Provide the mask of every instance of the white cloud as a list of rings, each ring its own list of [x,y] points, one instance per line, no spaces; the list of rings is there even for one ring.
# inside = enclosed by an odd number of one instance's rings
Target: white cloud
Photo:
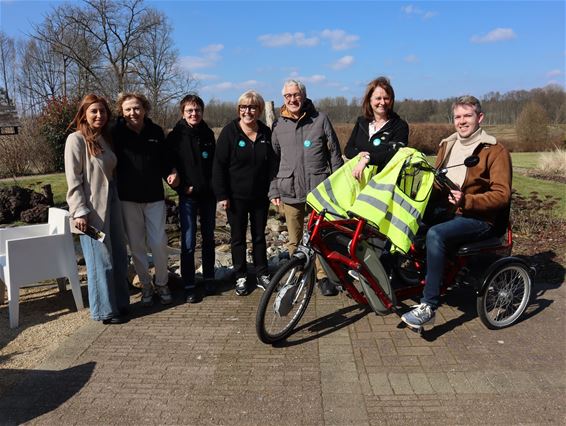
[[[314,83],[312,84],[320,83],[326,80],[326,75],[316,74],[309,76],[300,76],[297,72],[293,72],[289,74],[289,78],[293,79],[298,80],[304,83]]]
[[[359,36],[353,34],[349,34],[342,30],[332,30],[326,29],[321,32],[321,37],[330,41],[333,50],[343,50],[352,48],[356,46],[356,42],[359,40]]]
[[[557,69],[549,71],[546,75],[548,79],[549,78],[553,78],[558,77],[562,75],[562,71],[558,69]]]
[[[355,47],[355,43],[359,40],[359,36],[347,33],[343,30],[338,29],[334,30],[326,29],[308,38],[303,32],[271,34],[266,34],[260,35],[257,39],[263,47],[272,48],[276,48],[289,46],[304,47],[315,47],[319,45],[322,39],[330,41],[332,49],[337,50],[343,50]]]
[[[274,48],[287,46],[294,45],[298,47],[313,47],[319,44],[319,38],[315,36],[316,37],[306,37],[304,33],[300,32],[291,33],[287,33],[275,34],[267,34],[261,35],[257,38],[263,47],[272,47]]]
[[[219,79],[219,75],[200,73],[193,73],[192,76],[199,80],[206,80],[210,81],[213,80],[217,80]]]
[[[256,80],[249,80],[242,82],[223,82],[211,85],[204,86],[201,91],[212,91],[219,92],[231,90],[245,90],[260,86],[260,83]]]
[[[404,58],[404,60],[405,62],[410,63],[418,63],[419,61],[418,57],[416,55],[412,54],[408,55]]]
[[[511,28],[497,28],[484,35],[475,35],[471,37],[471,43],[492,43],[501,41],[510,40],[516,38],[516,34],[514,32]]]
[[[224,46],[221,44],[212,44],[205,47],[201,49],[202,55],[200,56],[188,56],[180,58],[182,66],[190,70],[198,69],[203,68],[208,68],[214,66],[221,59],[221,55],[218,53],[223,50]]]
[[[423,19],[426,20],[431,18],[437,15],[437,12],[431,11],[427,11],[420,9],[417,7],[413,5],[409,5],[401,7],[401,11],[407,15],[414,15],[419,16]]]
[[[336,61],[335,63],[331,64],[331,68],[335,69],[336,70],[341,70],[350,67],[354,62],[354,57],[350,55],[346,55],[348,56],[344,56]]]

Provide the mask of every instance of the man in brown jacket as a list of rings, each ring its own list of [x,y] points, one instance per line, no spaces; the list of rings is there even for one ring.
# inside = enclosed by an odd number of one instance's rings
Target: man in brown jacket
[[[451,204],[455,213],[452,218],[432,226],[426,234],[427,264],[427,275],[421,303],[402,316],[402,320],[411,327],[419,329],[425,324],[430,325],[434,324],[435,312],[439,305],[440,292],[446,257],[460,245],[487,238],[493,234],[495,222],[497,215],[509,207],[511,196],[512,169],[510,155],[506,149],[480,127],[484,117],[479,100],[472,96],[462,96],[452,105],[454,122],[456,133],[441,141],[435,167],[448,167],[447,176],[461,189],[442,194],[436,193],[437,199],[440,194],[440,203]],[[467,168],[463,165],[464,159],[471,155],[477,155],[480,161],[476,166]]]

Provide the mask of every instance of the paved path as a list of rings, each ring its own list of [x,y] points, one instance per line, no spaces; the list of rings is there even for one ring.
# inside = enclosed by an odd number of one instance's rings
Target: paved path
[[[260,343],[255,334],[255,316],[260,290],[247,297],[236,297],[231,290],[196,305],[178,304],[168,308],[154,307],[147,310],[134,305],[134,318],[123,326],[106,326],[92,322],[75,334],[37,370],[30,371],[9,396],[0,400],[0,423],[65,424],[224,424],[328,425],[431,424],[566,424],[566,330],[564,318],[565,287],[544,288],[539,285],[537,295],[525,320],[510,328],[498,331],[487,330],[476,317],[473,291],[463,289],[452,291],[439,311],[436,328],[423,338],[401,326],[396,315],[379,317],[355,306],[343,295],[326,299],[317,294],[301,324],[301,329],[279,348]]]

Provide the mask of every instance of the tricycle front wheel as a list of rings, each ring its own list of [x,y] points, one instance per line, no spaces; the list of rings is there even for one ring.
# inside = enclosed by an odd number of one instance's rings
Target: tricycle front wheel
[[[479,317],[485,326],[490,329],[498,329],[510,326],[518,320],[525,310],[528,304],[530,298],[532,283],[530,274],[526,266],[518,262],[503,264],[491,272],[477,299],[477,309]]]
[[[314,284],[314,267],[307,267],[305,258],[292,257],[290,261],[285,264],[275,273],[261,299],[256,316],[256,331],[260,340],[268,345],[284,339],[289,336],[305,312],[313,292]]]

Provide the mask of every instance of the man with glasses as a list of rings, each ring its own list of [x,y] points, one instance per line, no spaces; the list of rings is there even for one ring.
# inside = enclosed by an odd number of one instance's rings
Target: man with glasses
[[[331,122],[326,114],[316,110],[311,100],[307,98],[306,88],[302,82],[295,80],[288,80],[284,84],[282,92],[285,104],[281,107],[280,117],[274,122],[272,132],[272,145],[279,162],[278,174],[271,184],[269,198],[276,207],[283,204],[289,236],[288,249],[292,256],[302,238],[303,232],[307,194],[343,164],[339,143]],[[323,269],[317,264],[317,276],[322,295],[336,295],[337,291],[334,285],[330,283]]]

